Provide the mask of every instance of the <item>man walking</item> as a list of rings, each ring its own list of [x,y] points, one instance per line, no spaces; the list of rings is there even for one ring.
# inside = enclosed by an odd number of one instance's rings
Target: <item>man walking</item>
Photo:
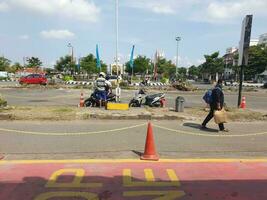
[[[224,103],[224,94],[222,88],[222,81],[223,80],[219,79],[216,86],[215,87],[212,91],[211,98],[210,107],[210,111],[208,115],[204,121],[203,121],[202,125],[202,129],[207,129],[206,125],[214,116],[214,111],[223,109]],[[219,125],[219,130],[223,132],[228,132],[228,129],[225,129],[224,125],[225,124],[221,123]]]

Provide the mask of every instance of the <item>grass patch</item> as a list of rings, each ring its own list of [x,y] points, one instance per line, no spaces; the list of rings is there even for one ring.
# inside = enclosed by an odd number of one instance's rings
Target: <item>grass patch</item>
[[[260,112],[253,111],[248,109],[243,110],[243,109],[232,108],[230,107],[226,108],[227,113],[227,117],[229,121],[237,122],[238,121],[244,122],[259,121],[263,121],[267,120],[267,115]],[[209,111],[209,108],[187,108],[189,109],[185,109],[185,113],[189,114],[189,115],[203,119],[206,117]]]
[[[0,96],[0,107],[6,107],[7,106],[7,102],[4,98]]]
[[[67,113],[75,111],[71,108],[65,108],[61,107],[63,108],[59,108],[52,110],[52,112],[59,113]]]

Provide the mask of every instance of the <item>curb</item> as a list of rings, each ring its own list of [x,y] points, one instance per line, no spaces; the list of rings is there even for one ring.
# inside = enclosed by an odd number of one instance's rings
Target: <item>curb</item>
[[[103,115],[95,113],[90,113],[92,114],[87,114],[86,116],[82,115],[84,120],[88,119],[92,119],[109,120],[187,120],[188,118],[184,116],[166,115],[159,115],[147,114],[129,115],[125,115],[117,114],[109,115],[103,114]]]
[[[68,81],[64,83],[67,85],[93,85],[93,82],[79,81]]]

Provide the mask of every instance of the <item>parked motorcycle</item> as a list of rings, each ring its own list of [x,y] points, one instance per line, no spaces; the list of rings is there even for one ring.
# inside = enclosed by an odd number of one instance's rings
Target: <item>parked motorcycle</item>
[[[144,105],[146,105],[152,107],[158,107],[162,106],[162,102],[165,101],[165,95],[164,93],[160,93],[151,95],[145,96],[146,94],[144,90],[142,89],[141,88],[134,98],[130,101],[129,106],[130,107],[141,107],[143,101],[145,101]]]
[[[93,92],[89,98],[85,100],[85,106],[88,107],[98,107],[100,106],[100,102],[98,97],[97,96],[96,92],[94,92],[94,94]],[[107,102],[116,102],[116,95],[112,93],[109,93],[107,96]]]

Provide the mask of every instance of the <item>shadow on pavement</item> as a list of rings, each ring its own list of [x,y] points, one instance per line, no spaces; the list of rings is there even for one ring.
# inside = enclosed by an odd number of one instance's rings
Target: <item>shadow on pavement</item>
[[[143,155],[143,153],[135,150],[132,150],[133,153],[139,156],[139,157]]]
[[[193,123],[184,123],[183,126],[184,126],[200,130],[201,131],[208,132],[217,133],[220,132],[216,129],[209,128],[203,129],[202,128],[201,124]]]
[[[49,187],[46,186],[48,180],[40,177],[26,177],[18,182],[11,182],[0,180],[0,199],[3,200],[80,200],[132,200],[174,200],[178,199],[185,200],[249,200],[267,200],[267,180],[192,180],[180,181],[180,186],[154,187],[150,186],[146,187],[142,186],[128,187],[123,184],[124,176],[92,176],[76,177],[69,175],[62,175],[57,179],[56,184],[52,185]],[[82,184],[93,183],[102,185],[94,187],[78,187],[80,182],[76,183],[76,185],[72,183],[73,187],[72,188],[70,183],[75,179],[79,179]],[[145,181],[133,178],[132,181],[136,182]],[[64,183],[69,185],[60,187],[58,186],[63,183]],[[156,181],[162,181],[157,179]],[[164,192],[161,195],[160,192]]]

